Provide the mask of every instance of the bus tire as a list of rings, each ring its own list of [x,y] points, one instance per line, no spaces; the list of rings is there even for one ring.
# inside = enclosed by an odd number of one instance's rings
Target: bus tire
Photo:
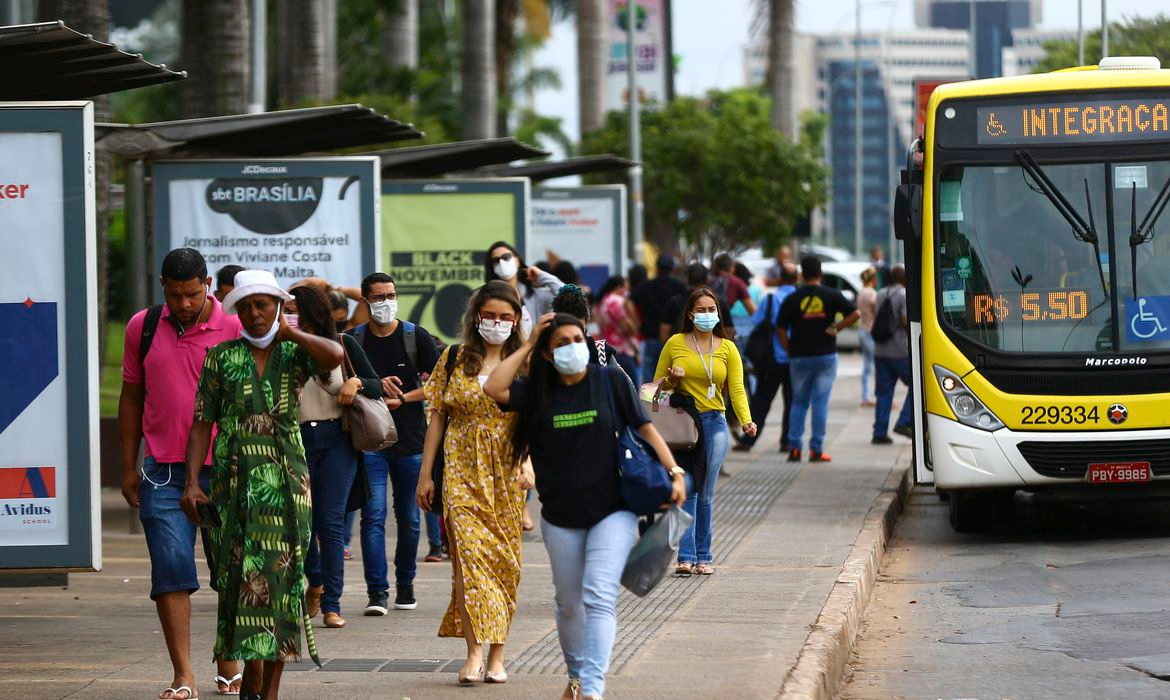
[[[938,498],[940,502],[948,502],[951,496],[949,491],[942,489],[936,489],[936,493]]]
[[[950,490],[948,503],[949,507],[949,520],[953,530],[958,533],[977,533],[986,532],[991,524],[991,510],[989,500],[983,492],[969,490]]]

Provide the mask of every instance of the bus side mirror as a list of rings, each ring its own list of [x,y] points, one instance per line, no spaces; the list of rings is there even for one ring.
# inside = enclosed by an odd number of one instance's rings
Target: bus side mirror
[[[921,240],[922,206],[922,186],[917,184],[901,184],[896,189],[894,205],[894,225],[896,238],[904,242]]]

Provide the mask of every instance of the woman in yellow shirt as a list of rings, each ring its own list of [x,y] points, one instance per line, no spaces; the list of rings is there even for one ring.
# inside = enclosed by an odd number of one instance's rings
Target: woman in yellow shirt
[[[707,466],[704,484],[689,489],[685,508],[695,519],[682,538],[676,575],[687,577],[695,573],[706,576],[714,573],[711,550],[713,501],[716,483],[729,446],[729,433],[725,416],[724,387],[728,387],[732,405],[746,435],[754,436],[757,428],[751,419],[741,357],[733,341],[725,337],[720,319],[719,303],[714,292],[706,287],[692,291],[685,304],[682,331],[672,336],[664,346],[655,375],[665,386],[692,397],[698,411]]]

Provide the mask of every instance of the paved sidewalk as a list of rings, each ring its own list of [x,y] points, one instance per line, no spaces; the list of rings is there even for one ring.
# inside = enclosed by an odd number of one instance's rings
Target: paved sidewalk
[[[721,480],[716,502],[715,541],[718,571],[713,577],[669,578],[645,600],[624,593],[619,605],[619,628],[607,698],[774,698],[796,658],[876,497],[909,443],[877,448],[869,444],[873,410],[858,408],[858,357],[845,355],[835,392],[828,445],[835,462],[827,465],[788,465],[777,449],[777,425],[770,425],[755,452],[730,454],[727,467],[733,478]],[[170,679],[170,667],[149,591],[149,564],[141,535],[128,535],[127,512],[116,492],[103,495],[105,571],[71,576],[68,589],[11,589],[0,597],[0,698],[36,700],[71,697],[152,698]],[[421,564],[416,582],[417,611],[393,611],[385,618],[362,617],[365,589],[359,560],[347,563],[347,586],[341,605],[350,625],[344,630],[316,629],[324,669],[288,670],[282,695],[291,699],[358,697],[419,699],[465,697],[470,693],[499,698],[556,698],[566,684],[554,627],[551,575],[538,533],[525,536],[523,578],[507,656],[510,679],[507,687],[458,688],[454,676],[462,656],[463,642],[435,637],[450,591],[450,564]],[[202,698],[215,697],[210,653],[215,613],[215,594],[206,586],[193,596],[192,646]]]

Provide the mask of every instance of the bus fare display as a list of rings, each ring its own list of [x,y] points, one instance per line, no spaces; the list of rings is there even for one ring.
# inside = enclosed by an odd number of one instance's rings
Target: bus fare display
[[[1015,292],[1001,292],[997,294],[981,293],[971,295],[971,308],[968,316],[975,324],[982,325],[1003,323],[1009,320],[1031,322],[1076,321],[1086,318],[1090,312],[1088,291],[1062,289]]]
[[[1093,142],[1125,142],[1170,139],[1170,102],[1151,99],[1131,99],[1127,100],[1084,101],[1055,103],[1021,103],[977,108],[977,144],[982,145],[1013,144],[1047,144]]]

